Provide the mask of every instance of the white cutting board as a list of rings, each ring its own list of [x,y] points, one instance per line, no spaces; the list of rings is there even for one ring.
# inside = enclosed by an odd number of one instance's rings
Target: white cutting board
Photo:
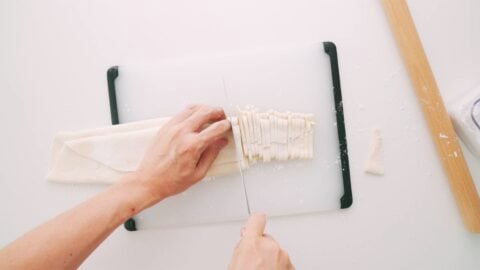
[[[330,65],[329,58],[324,52],[322,42],[308,45],[261,49],[253,51],[213,55],[186,59],[178,59],[152,64],[119,65],[119,76],[116,81],[120,123],[165,116],[170,116],[192,103],[203,103],[224,107],[228,115],[233,115],[237,106],[241,107],[252,105],[262,110],[274,109],[282,111],[313,113],[316,124],[314,132],[314,159],[309,161],[261,164],[244,171],[247,192],[252,212],[261,211],[270,216],[288,215],[330,210],[340,208],[340,198],[343,192]],[[138,229],[211,223],[245,219],[248,216],[240,174],[212,179],[206,179],[178,196],[170,198],[134,217]]]

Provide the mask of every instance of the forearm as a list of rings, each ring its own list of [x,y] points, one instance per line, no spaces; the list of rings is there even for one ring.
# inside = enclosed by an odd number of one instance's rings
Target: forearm
[[[117,227],[130,217],[161,199],[152,197],[146,187],[133,174],[127,176],[118,183],[92,198],[29,232],[0,251],[0,269],[76,269],[105,238]]]
[[[206,106],[194,105],[187,108],[174,117],[160,129],[153,143],[148,150],[136,172],[125,177],[119,182],[93,198],[66,212],[26,234],[0,251],[0,269],[76,269],[96,247],[117,227],[130,217],[167,197],[180,193],[199,181],[203,178],[223,147],[228,143],[226,136],[230,129],[230,124],[221,108],[214,108]]]

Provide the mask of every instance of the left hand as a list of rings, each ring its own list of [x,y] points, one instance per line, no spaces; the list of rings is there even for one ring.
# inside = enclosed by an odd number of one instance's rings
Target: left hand
[[[147,152],[136,173],[146,185],[157,201],[182,192],[203,178],[223,147],[228,143],[226,136],[231,127],[222,108],[203,105],[192,105],[176,115],[160,129],[153,144]]]

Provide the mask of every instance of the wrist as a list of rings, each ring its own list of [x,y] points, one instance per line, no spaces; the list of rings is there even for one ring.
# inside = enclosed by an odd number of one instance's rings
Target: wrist
[[[159,202],[166,197],[158,194],[154,194],[148,184],[142,179],[141,174],[131,173],[124,176],[119,182],[112,186],[112,191],[118,193],[121,201],[122,209],[123,216],[125,220],[137,214],[147,208]]]
[[[166,186],[167,181],[159,181],[155,178],[160,178],[164,179],[165,177],[156,176],[152,177],[150,173],[144,170],[139,169],[136,171],[131,173],[127,176],[130,180],[135,182],[142,186],[143,191],[147,194],[144,194],[149,197],[152,201],[152,205],[166,198],[171,196],[171,191],[170,193],[167,184]]]

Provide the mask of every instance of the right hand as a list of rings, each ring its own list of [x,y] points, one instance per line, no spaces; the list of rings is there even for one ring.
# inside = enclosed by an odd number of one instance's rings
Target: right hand
[[[294,270],[294,266],[290,262],[289,256],[285,251],[281,249],[278,243],[271,237],[264,234],[264,231],[266,223],[266,218],[264,214],[252,214],[247,221],[245,226],[242,230],[242,238],[234,251],[232,259],[228,267],[228,270]]]

